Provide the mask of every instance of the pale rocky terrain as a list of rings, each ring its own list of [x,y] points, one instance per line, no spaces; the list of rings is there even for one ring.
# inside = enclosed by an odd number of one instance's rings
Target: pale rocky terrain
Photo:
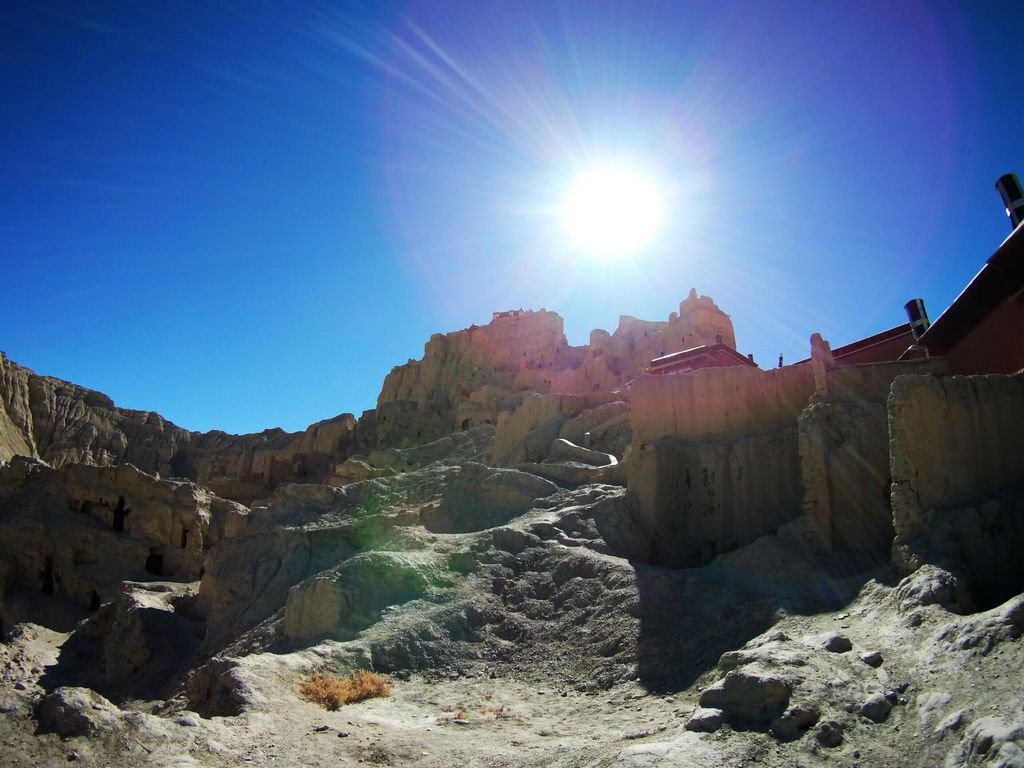
[[[944,377],[936,364],[831,371],[827,354],[780,372],[693,371],[666,383],[643,378],[643,360],[730,330],[711,301],[693,294],[666,324],[624,318],[614,334],[595,331],[587,348],[567,346],[555,313],[536,313],[430,339],[423,359],[399,367],[387,378],[376,411],[324,421],[304,433],[237,436],[189,433],[150,413],[118,410],[108,398],[0,360],[0,655],[0,765],[81,765],[712,766],[1024,766],[1024,571],[1017,553],[1024,539],[1023,377]],[[346,675],[361,668],[389,675],[393,695],[327,711],[299,697],[300,684],[317,670]],[[669,557],[692,536],[705,536],[698,553]],[[743,411],[731,405],[725,390],[743,393]],[[940,440],[953,427],[961,440]]]

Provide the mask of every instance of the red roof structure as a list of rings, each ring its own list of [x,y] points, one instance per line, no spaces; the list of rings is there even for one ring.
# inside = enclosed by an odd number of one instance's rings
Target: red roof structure
[[[743,355],[722,342],[710,345],[702,345],[653,359],[646,370],[649,374],[665,374],[685,372],[702,368],[742,366],[758,367],[751,358]]]
[[[1024,368],[1024,225],[1018,225],[949,307],[935,320],[918,341],[918,346],[926,350],[929,356],[946,356],[953,374],[992,373],[1012,373]]]

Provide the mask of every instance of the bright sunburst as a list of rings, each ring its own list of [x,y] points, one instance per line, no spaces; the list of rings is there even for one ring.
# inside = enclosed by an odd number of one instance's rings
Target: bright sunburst
[[[631,168],[619,166],[603,166],[589,169],[578,176],[570,187],[560,211],[562,223],[575,244],[584,251],[603,256],[620,256],[636,253],[651,243],[660,227],[664,213],[664,192],[653,178]]]

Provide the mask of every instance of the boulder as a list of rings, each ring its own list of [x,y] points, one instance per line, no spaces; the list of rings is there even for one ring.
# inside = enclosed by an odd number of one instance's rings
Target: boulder
[[[771,726],[770,733],[780,741],[793,741],[799,738],[819,720],[819,712],[815,707],[808,705],[795,705],[784,712]]]
[[[849,638],[843,635],[834,633],[827,635],[823,642],[824,650],[835,653],[843,653],[852,650],[852,643]]]
[[[725,677],[704,691],[699,700],[702,707],[719,709],[724,712],[727,722],[735,728],[743,730],[767,730],[784,712],[788,704],[791,692],[790,686],[780,678],[748,669],[739,669],[727,673]]]
[[[866,664],[874,668],[880,667],[883,662],[883,657],[881,653],[877,651],[866,651],[859,654],[859,658]]]
[[[62,737],[85,736],[92,736],[115,725],[119,721],[120,710],[103,696],[88,688],[70,687],[60,687],[47,695],[40,701],[35,710],[35,714],[41,733],[54,733]]]
[[[821,722],[815,730],[815,738],[820,745],[827,748],[834,748],[840,746],[843,741],[843,733],[844,729],[842,723],[832,719]]]
[[[957,578],[952,574],[934,565],[925,564],[901,580],[897,586],[896,597],[898,608],[903,613],[908,613],[919,607],[935,604],[941,605],[949,610],[956,610],[956,596],[960,590]]]
[[[893,706],[884,693],[875,693],[868,697],[862,704],[859,710],[861,715],[876,723],[884,722],[887,718]]]
[[[712,708],[698,707],[693,713],[684,726],[686,730],[697,732],[713,732],[718,730],[725,722],[725,717],[722,709]]]

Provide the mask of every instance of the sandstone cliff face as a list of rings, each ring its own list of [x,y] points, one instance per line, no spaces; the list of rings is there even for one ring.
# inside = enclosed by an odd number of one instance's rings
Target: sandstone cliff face
[[[378,400],[378,433],[383,443],[393,444],[418,432],[420,443],[475,423],[496,423],[498,412],[488,409],[489,404],[498,405],[516,386],[516,376],[537,372],[533,383],[540,392],[551,385],[546,372],[564,368],[570,356],[561,318],[557,313],[542,311],[495,316],[491,323],[444,335],[436,333],[425,345],[423,359],[394,368],[385,379]],[[486,388],[488,394],[472,399],[473,394]],[[383,418],[390,425],[382,432],[379,423]],[[467,412],[464,405],[468,400],[474,407]],[[396,420],[404,417],[403,423],[396,428]]]
[[[248,512],[243,506],[218,498],[206,489],[186,481],[162,481],[127,464],[111,467],[71,464],[56,470],[31,459],[18,458],[0,468],[0,597],[7,617],[31,618],[36,607],[31,595],[52,595],[51,609],[63,627],[119,593],[123,579],[169,578],[178,581],[198,580],[204,569],[206,554],[215,544],[244,530]]]
[[[182,429],[153,412],[117,408],[106,395],[53,378],[40,376],[0,355],[0,462],[19,455],[39,458],[54,467],[76,464],[111,466],[130,463],[147,473],[191,479],[206,484],[225,496],[248,500],[265,496],[282,480],[322,479],[335,464],[352,454],[358,442],[357,422],[350,413],[314,424],[303,433],[290,434],[278,429],[252,435],[229,435],[223,432],[197,433]]]
[[[410,447],[479,425],[503,423],[494,459],[505,463],[542,458],[561,424],[592,408],[624,399],[623,386],[641,374],[653,357],[701,343],[735,343],[731,322],[711,299],[691,293],[667,322],[650,322],[624,316],[613,334],[595,330],[589,347],[568,347],[561,317],[545,310],[496,313],[491,323],[444,335],[436,333],[425,346],[423,359],[398,366],[385,378],[376,408],[357,420],[349,413],[314,424],[302,433],[289,434],[275,428],[251,435],[229,435],[222,432],[197,433],[181,429],[155,413],[117,408],[106,395],[35,373],[0,356],[0,462],[19,455],[41,458],[52,466],[80,463],[111,466],[129,462],[147,473],[187,478],[211,487],[218,494],[248,503],[267,497],[281,482],[323,482],[348,457],[380,447]],[[546,420],[544,440],[528,448],[521,444],[527,430],[538,427],[532,394],[557,394],[566,407]],[[592,432],[594,440],[610,435],[598,449],[621,454],[630,438],[624,420]],[[582,407],[566,397],[581,397]],[[511,418],[525,404],[527,412]]]
[[[991,605],[1018,591],[1024,580],[1024,562],[1019,555],[1024,543],[1024,452],[1020,451],[1024,430],[1024,374],[957,377],[899,377],[894,381],[889,401],[889,429],[891,440],[892,505],[894,529],[893,560],[907,573],[926,563],[933,563],[966,577],[973,599],[982,605]]]
[[[172,463],[180,445],[188,442],[188,434],[154,413],[117,409],[108,396],[54,378],[40,376],[0,355],[0,459],[6,460],[17,454],[40,458],[54,466],[75,463],[106,465],[132,463],[146,471],[172,475]]]
[[[398,366],[387,376],[378,399],[376,429],[379,445],[403,446],[480,424],[500,424],[493,459],[505,463],[524,460],[527,454],[542,454],[547,447],[514,449],[528,427],[540,427],[535,416],[522,415],[508,421],[521,408],[536,412],[535,395],[566,396],[577,396],[587,409],[625,399],[624,387],[643,373],[653,358],[701,344],[724,343],[734,347],[735,338],[730,318],[709,298],[692,292],[667,322],[641,320],[623,315],[613,335],[599,329],[592,332],[588,347],[568,347],[561,317],[551,312],[497,313],[491,324],[433,337],[425,346],[423,359]],[[578,416],[581,409],[574,405],[544,420],[546,426]]]
[[[524,679],[574,706],[597,688],[640,685],[621,702],[665,702],[660,723],[700,705],[670,742],[726,750],[695,762],[726,764],[765,758],[765,739],[772,737],[771,765],[865,754],[865,732],[889,721],[878,742],[902,741],[898,750],[868,756],[884,763],[972,764],[965,755],[1014,755],[1022,731],[991,724],[993,715],[1019,722],[1017,680],[1024,597],[970,618],[947,613],[992,604],[1024,588],[1018,550],[1024,542],[1024,465],[1017,447],[1024,432],[1024,376],[948,378],[937,360],[834,368],[820,338],[812,362],[771,371],[732,367],[655,377],[640,374],[649,357],[727,330],[718,308],[694,295],[684,303],[689,323],[623,320],[615,334],[595,332],[587,349],[568,348],[552,313],[499,317],[489,326],[431,339],[423,360],[395,369],[374,412],[327,420],[296,436],[273,430],[247,436],[187,433],[152,414],[119,410],[106,398],[4,362],[0,438],[0,648],[3,697],[34,696],[12,692],[25,624],[4,636],[3,628],[27,618],[67,632],[60,651],[30,683],[50,691],[37,712],[40,725],[61,733],[54,710],[88,710],[99,733],[130,699],[165,699],[166,727],[222,736],[231,726],[192,716],[243,715],[270,689],[267,722],[294,705],[300,676],[329,664],[340,670],[420,671],[497,690]],[[568,758],[574,764],[651,764],[653,730],[621,738],[602,759]],[[897,589],[881,586],[894,530],[893,559],[910,574]],[[203,481],[165,480],[121,461],[134,459]],[[983,666],[993,700],[979,703],[972,685]],[[250,509],[215,495],[222,488],[239,498],[264,498]],[[743,756],[728,746],[753,734],[758,738]],[[666,747],[664,764],[691,764],[690,760]],[[669,691],[686,703],[681,707],[650,691]],[[733,724],[711,740],[693,735]],[[56,467],[13,454],[46,456]],[[431,702],[446,683],[430,683]]]
[[[807,364],[769,371],[745,367],[704,369],[677,375],[641,377],[630,387],[632,442],[627,464],[627,481],[636,514],[653,532],[649,557],[652,562],[675,566],[708,564],[716,555],[743,545],[798,518],[802,488],[798,452],[797,419],[813,392],[813,375]]]
[[[946,365],[943,359],[925,359],[897,363],[867,364],[843,368],[830,368],[819,372],[819,389],[799,418],[799,446],[803,492],[803,516],[815,545],[822,554],[842,552],[854,555],[864,564],[888,561],[893,534],[890,494],[889,438],[887,405],[892,381],[898,376],[945,373]]]

